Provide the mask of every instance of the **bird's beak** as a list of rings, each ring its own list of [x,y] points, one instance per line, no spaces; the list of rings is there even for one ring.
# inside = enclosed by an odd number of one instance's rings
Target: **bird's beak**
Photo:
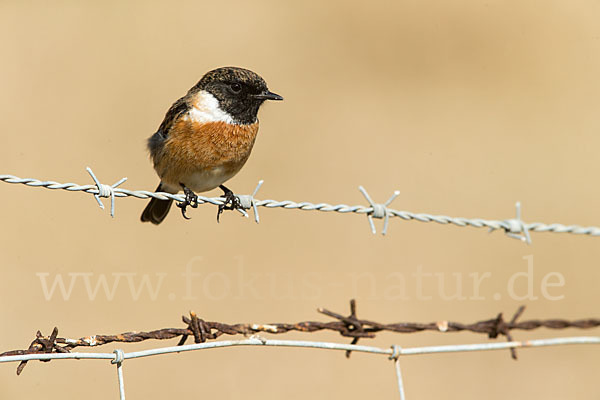
[[[253,95],[254,98],[264,100],[279,100],[277,101],[283,100],[283,97],[275,93],[271,92],[267,90],[261,93]]]

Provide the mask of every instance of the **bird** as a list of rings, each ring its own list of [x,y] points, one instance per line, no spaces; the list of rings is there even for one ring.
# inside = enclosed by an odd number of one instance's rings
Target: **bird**
[[[146,142],[156,172],[161,180],[155,192],[164,192],[175,194],[183,190],[186,199],[177,205],[181,210],[184,218],[189,219],[186,214],[186,206],[197,207],[198,203],[197,193],[209,191],[218,187],[223,190],[225,201],[219,208],[217,215],[217,222],[222,211],[239,208],[239,201],[232,191],[223,184],[239,172],[249,158],[259,129],[258,110],[266,100],[281,101],[283,97],[269,90],[264,79],[255,72],[239,67],[221,67],[208,72],[182,97],[170,107],[158,129]],[[173,200],[160,200],[153,197],[141,215],[141,221],[158,225],[165,219],[171,207]]]

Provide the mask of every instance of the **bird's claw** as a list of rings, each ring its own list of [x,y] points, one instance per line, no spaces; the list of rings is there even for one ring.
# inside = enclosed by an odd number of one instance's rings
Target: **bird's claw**
[[[217,218],[217,222],[221,221],[220,220],[220,216],[224,210],[236,210],[242,208],[238,197],[230,190],[224,187],[220,187],[224,192],[223,198],[226,200],[222,204],[218,206]]]
[[[198,208],[198,196],[191,190],[184,186],[183,187],[185,197],[185,201],[177,203],[177,207],[181,208],[182,215],[184,219],[188,220],[192,218],[186,215],[187,206],[194,208]]]

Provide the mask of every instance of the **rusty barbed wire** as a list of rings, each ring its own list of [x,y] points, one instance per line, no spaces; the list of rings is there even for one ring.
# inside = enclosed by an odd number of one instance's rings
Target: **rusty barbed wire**
[[[229,324],[218,322],[206,321],[200,318],[192,310],[189,317],[183,315],[182,320],[187,326],[183,328],[167,328],[143,332],[129,332],[113,335],[96,335],[73,339],[58,337],[58,328],[54,328],[50,336],[43,336],[39,330],[35,338],[27,349],[6,351],[0,357],[46,353],[67,353],[78,347],[95,347],[117,342],[122,343],[134,343],[150,340],[165,340],[179,338],[178,346],[183,346],[189,337],[196,343],[201,343],[218,338],[223,335],[252,335],[260,333],[282,334],[293,331],[309,333],[320,331],[334,331],[345,337],[352,338],[351,344],[355,345],[359,339],[374,338],[378,332],[413,333],[426,331],[445,332],[467,331],[487,335],[491,340],[503,336],[510,342],[514,341],[510,331],[519,330],[532,330],[540,328],[557,329],[575,328],[586,329],[600,327],[600,319],[593,318],[574,320],[555,319],[518,321],[519,317],[523,314],[525,307],[521,306],[508,323],[501,312],[494,318],[468,324],[449,321],[440,321],[427,323],[403,322],[386,324],[356,317],[356,300],[350,300],[350,315],[346,316],[321,308],[316,311],[334,319],[328,322],[310,321],[291,323],[254,324],[248,323]],[[28,361],[22,361],[17,368],[17,374],[21,373]],[[517,358],[514,348],[510,348],[512,357]],[[345,356],[350,357],[350,349]]]
[[[384,219],[382,232],[383,236],[387,233],[390,217],[397,217],[407,221],[411,220],[463,227],[486,228],[490,231],[503,230],[509,237],[531,244],[530,232],[543,232],[566,233],[579,235],[600,236],[600,227],[593,226],[565,225],[556,223],[548,224],[536,222],[532,223],[525,223],[521,218],[521,204],[516,202],[516,217],[502,220],[490,220],[478,218],[464,218],[396,210],[388,207],[399,194],[396,190],[385,203],[376,203],[361,185],[359,189],[369,205],[355,205],[302,202],[269,200],[259,200],[255,197],[263,182],[261,179],[251,195],[236,195],[240,203],[238,211],[248,217],[247,210],[253,209],[255,221],[259,222],[258,207],[292,209],[308,211],[335,212],[345,214],[362,214],[367,216],[371,231],[377,233],[372,219]],[[112,185],[102,184],[88,166],[87,171],[95,184],[81,185],[73,183],[60,183],[53,181],[46,181],[30,178],[21,178],[11,175],[0,175],[0,181],[13,184],[21,184],[31,187],[40,187],[56,190],[65,190],[71,192],[80,191],[94,195],[95,199],[100,207],[105,208],[100,198],[110,198],[110,215],[114,217],[115,205],[115,199],[122,197],[133,197],[141,199],[155,198],[161,200],[173,200],[177,202],[182,202],[186,199],[184,195],[138,190],[130,190],[119,187],[128,178],[123,178]],[[226,200],[221,197],[207,197],[198,195],[198,204],[222,205]]]

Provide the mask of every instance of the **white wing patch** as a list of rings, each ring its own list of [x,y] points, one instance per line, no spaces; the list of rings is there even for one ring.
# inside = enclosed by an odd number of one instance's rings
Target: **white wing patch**
[[[234,124],[234,121],[230,114],[222,110],[219,106],[219,101],[209,92],[202,90],[197,93],[193,106],[183,118],[185,120],[191,120],[198,123],[219,122],[225,122],[230,124]]]

